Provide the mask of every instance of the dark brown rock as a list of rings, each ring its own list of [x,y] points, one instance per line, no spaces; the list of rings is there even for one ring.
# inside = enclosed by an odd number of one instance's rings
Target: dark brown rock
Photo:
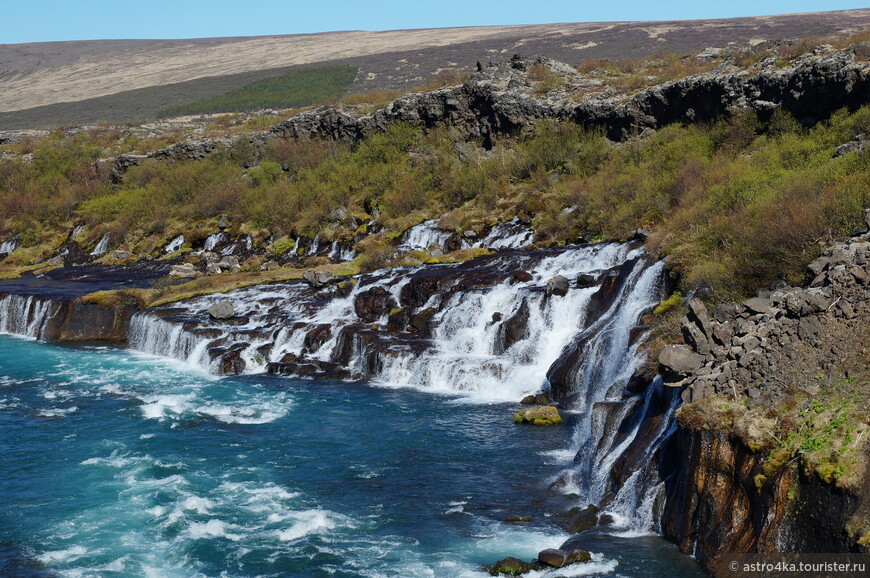
[[[575,507],[565,514],[559,522],[559,526],[569,533],[574,534],[582,532],[593,528],[597,525],[599,509],[593,505],[589,505],[585,508]]]
[[[363,321],[369,323],[376,321],[380,317],[389,313],[392,309],[397,307],[397,304],[391,293],[382,287],[377,286],[368,290],[358,293],[354,301],[354,307],[356,315]]]

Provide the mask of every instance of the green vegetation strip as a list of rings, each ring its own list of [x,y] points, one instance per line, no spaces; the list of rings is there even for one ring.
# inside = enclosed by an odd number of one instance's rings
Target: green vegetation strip
[[[304,68],[290,71],[280,76],[251,83],[241,88],[218,96],[168,108],[160,112],[157,116],[164,117],[231,112],[251,111],[267,108],[285,108],[314,105],[334,101],[343,95],[354,80],[358,71],[358,67],[343,65],[322,67]]]

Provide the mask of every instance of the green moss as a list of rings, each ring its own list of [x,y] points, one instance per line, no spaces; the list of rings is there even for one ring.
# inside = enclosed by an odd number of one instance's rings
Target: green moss
[[[653,314],[657,316],[660,316],[665,314],[671,310],[682,305],[684,301],[684,297],[680,291],[675,291],[670,297],[663,301],[654,309]]]

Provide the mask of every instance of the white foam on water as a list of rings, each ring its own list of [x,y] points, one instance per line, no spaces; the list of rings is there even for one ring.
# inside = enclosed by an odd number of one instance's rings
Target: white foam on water
[[[470,544],[478,558],[497,560],[509,555],[522,559],[533,559],[541,550],[557,547],[571,536],[558,528],[538,529],[529,529],[502,523],[488,522],[476,532],[475,540]]]
[[[45,409],[41,410],[36,414],[40,417],[45,417],[49,418],[62,417],[69,415],[78,411],[79,409],[76,405],[68,408],[57,408]]]
[[[35,557],[44,564],[60,564],[74,561],[88,554],[87,548],[80,546],[74,546],[65,550],[49,551]]]
[[[150,396],[143,397],[144,404],[140,408],[145,419],[156,419],[161,420],[171,417],[175,417],[179,416],[190,409],[191,405],[191,401],[195,398],[195,394],[189,394],[164,395]]]
[[[286,542],[294,541],[309,535],[316,534],[324,534],[336,528],[337,522],[335,515],[330,512],[317,509],[290,513],[284,521],[292,520],[292,526],[288,528],[277,531],[277,536],[279,540]]]
[[[186,533],[190,538],[194,540],[214,538],[225,538],[232,541],[239,541],[244,537],[243,534],[234,533],[232,530],[238,528],[217,519],[211,519],[204,523],[192,523],[187,529]]]
[[[202,515],[207,515],[215,507],[215,503],[210,499],[197,496],[190,496],[185,498],[181,505],[183,510],[190,510]]]

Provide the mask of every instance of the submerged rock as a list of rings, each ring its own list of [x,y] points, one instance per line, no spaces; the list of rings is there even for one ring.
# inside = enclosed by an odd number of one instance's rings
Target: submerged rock
[[[553,406],[538,406],[521,410],[514,415],[514,421],[518,424],[528,424],[542,426],[547,426],[561,424],[563,420],[557,408]]]

